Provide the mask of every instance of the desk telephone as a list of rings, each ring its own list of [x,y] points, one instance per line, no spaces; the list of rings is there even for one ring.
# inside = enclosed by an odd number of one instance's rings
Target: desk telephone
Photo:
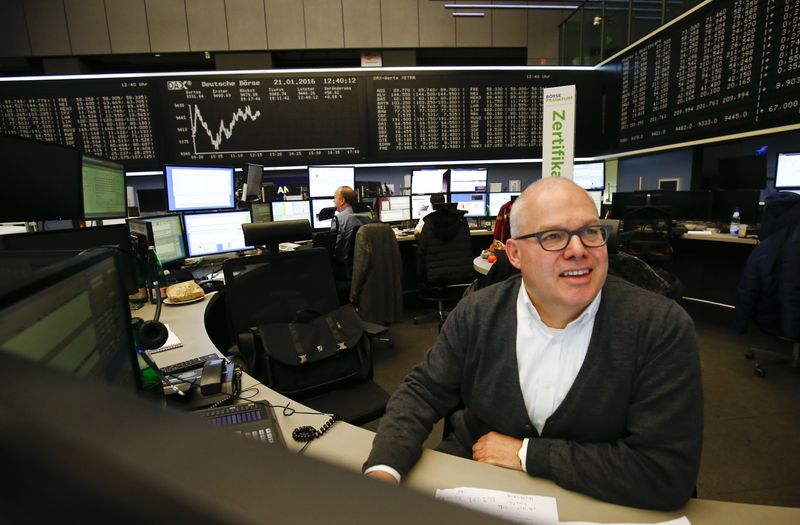
[[[227,388],[223,389],[223,385],[227,385],[232,383],[234,379],[234,364],[223,358],[207,360],[203,366],[200,378],[200,392],[203,396],[207,396],[221,393],[224,389],[227,392],[232,392],[232,388]]]

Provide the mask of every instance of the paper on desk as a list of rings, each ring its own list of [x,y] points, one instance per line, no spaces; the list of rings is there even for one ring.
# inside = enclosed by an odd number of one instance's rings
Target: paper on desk
[[[467,487],[460,487],[452,489],[437,489],[436,494],[437,499],[462,506],[511,521],[519,523],[541,525],[558,525],[557,507],[555,498],[542,496],[518,494],[501,491]]]
[[[648,525],[691,525],[688,519],[685,515],[683,517],[672,520],[650,524]],[[561,525],[600,525],[593,522],[561,522]],[[644,524],[622,523],[608,524],[604,524],[601,525],[646,525]]]

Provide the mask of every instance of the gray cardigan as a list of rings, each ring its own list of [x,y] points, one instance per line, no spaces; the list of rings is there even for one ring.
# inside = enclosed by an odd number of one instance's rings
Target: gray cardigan
[[[566,398],[546,423],[540,437],[530,421],[523,401],[516,361],[516,301],[521,281],[518,276],[479,291],[463,299],[448,318],[435,344],[391,398],[364,468],[379,464],[391,465],[404,476],[421,456],[421,445],[435,422],[449,413],[463,400],[464,409],[451,418],[456,438],[467,452],[478,438],[492,430],[519,438],[530,437],[526,468],[530,475],[551,479],[559,485],[613,503],[653,509],[675,509],[686,504],[696,484],[702,444],[703,404],[697,340],[691,319],[674,301],[641,289],[621,279],[608,276],[584,363]]]

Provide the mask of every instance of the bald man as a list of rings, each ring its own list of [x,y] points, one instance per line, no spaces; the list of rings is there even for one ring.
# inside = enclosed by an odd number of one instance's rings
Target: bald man
[[[461,405],[449,418],[454,431],[441,442],[442,451],[555,481],[560,486],[617,504],[667,510],[682,507],[693,492],[698,473],[702,443],[702,393],[697,341],[691,318],[673,301],[608,274],[607,233],[599,224],[595,204],[584,190],[567,179],[546,178],[530,186],[516,201],[510,216],[512,238],[507,242],[507,256],[521,274],[467,296],[448,317],[435,344],[390,399],[364,467],[366,475],[396,483],[411,469],[421,455],[421,445],[435,423]]]

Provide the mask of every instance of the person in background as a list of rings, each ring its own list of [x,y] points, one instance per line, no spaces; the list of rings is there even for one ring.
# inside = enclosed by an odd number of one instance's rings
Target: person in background
[[[420,218],[417,224],[414,229],[414,234],[417,238],[421,233],[424,226],[424,220],[426,216],[433,212],[436,204],[443,203],[445,202],[445,197],[443,193],[435,193],[430,196],[430,205],[424,213]]]
[[[515,202],[511,215],[511,238],[507,242],[507,255],[521,274],[466,296],[447,318],[434,345],[389,400],[363,471],[369,476],[398,484],[422,454],[422,445],[436,421],[448,415],[453,430],[441,443],[438,450],[551,480],[561,486],[611,503],[644,508],[670,510],[684,506],[694,491],[699,469],[703,431],[703,404],[698,345],[692,319],[676,302],[608,274],[607,233],[599,223],[594,202],[583,189],[568,179],[546,178],[530,186]]]
[[[334,252],[337,265],[344,266],[353,263],[349,259],[353,251],[354,235],[356,228],[371,221],[371,214],[367,212],[357,213],[352,209],[357,203],[357,196],[354,190],[348,186],[341,186],[335,190],[334,199],[336,210],[330,229],[337,232]],[[336,269],[339,271],[350,272],[343,269]]]

